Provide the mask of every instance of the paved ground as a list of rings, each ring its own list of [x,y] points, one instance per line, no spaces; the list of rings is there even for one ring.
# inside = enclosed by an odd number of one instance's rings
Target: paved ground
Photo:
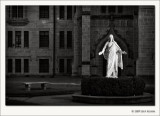
[[[38,106],[36,105],[47,106],[102,106],[100,103],[100,105],[98,104],[91,104],[83,103],[73,102],[72,99],[72,95],[74,94],[69,94],[65,95],[57,95],[45,96],[29,97],[12,97],[8,98],[8,100],[7,105],[34,105]],[[133,104],[126,104],[127,106],[130,105],[128,106],[140,105],[145,106],[145,105],[147,106],[154,105],[154,99],[150,102],[145,103]],[[113,105],[114,107],[114,104],[110,104],[111,107]],[[125,106],[122,104],[120,105],[118,106]],[[12,102],[10,101],[14,101],[14,104]],[[107,106],[108,105],[103,105],[103,106]],[[117,106],[116,104],[115,106]]]
[[[47,106],[50,105],[54,106],[52,105],[58,106],[56,105],[61,106],[66,106],[64,105],[69,106],[75,105],[73,106],[78,105],[76,106],[83,105],[88,105],[84,103],[77,103],[72,101],[72,94],[68,94],[66,95],[58,95],[44,96],[30,97],[32,98],[26,97],[15,97],[9,98],[10,100],[19,101],[16,103],[20,102],[23,103],[23,102],[29,105],[29,104],[34,105],[43,105]],[[8,105],[12,105],[10,104],[8,103]],[[20,104],[18,105],[22,105],[24,104]]]
[[[23,97],[27,96],[31,97],[36,96],[49,95],[53,95],[66,94],[73,93],[79,91],[80,91],[80,87],[81,79],[77,77],[73,78],[74,77],[57,77],[53,78],[45,77],[46,78],[38,77],[15,77],[13,78],[7,78],[6,81],[6,92],[8,97],[12,97],[19,96],[19,97],[23,96]],[[40,84],[32,85],[31,87],[31,91],[26,91],[25,88],[25,84],[24,86],[23,82],[43,82],[41,81],[49,82],[48,86],[47,84],[47,89],[45,91],[42,89]]]

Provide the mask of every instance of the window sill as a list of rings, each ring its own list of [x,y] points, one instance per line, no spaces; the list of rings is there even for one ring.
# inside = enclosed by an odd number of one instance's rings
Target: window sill
[[[41,74],[49,74],[49,72],[38,72]]]
[[[49,18],[39,18],[39,20],[49,20]]]
[[[25,48],[19,47],[15,47],[17,48],[13,47],[8,47],[8,49],[29,49],[29,47],[23,47]]]

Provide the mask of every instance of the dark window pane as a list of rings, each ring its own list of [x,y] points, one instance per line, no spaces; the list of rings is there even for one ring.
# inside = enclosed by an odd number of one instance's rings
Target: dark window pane
[[[11,13],[12,9],[11,11],[11,6],[8,6],[8,17],[11,18]]]
[[[76,13],[76,6],[74,6],[74,13]]]
[[[39,39],[40,39],[39,43],[39,47],[49,47],[49,31],[40,31],[39,34]]]
[[[64,19],[65,11],[64,10],[64,6],[60,6],[59,9],[60,7],[59,12],[59,14],[60,16],[59,15],[60,19]]]
[[[17,6],[12,6],[12,18],[17,18],[18,14],[17,15],[18,11],[17,12],[18,8]]]
[[[118,6],[118,13],[122,13],[123,11],[123,6]]]
[[[23,18],[23,10],[24,10],[23,6],[12,6],[12,18]]]
[[[67,19],[71,20],[72,18],[72,6],[67,6]]]
[[[21,71],[21,59],[15,59],[15,71],[16,73],[20,73]]]
[[[67,59],[67,73],[70,74],[72,73],[72,59]]]
[[[12,47],[13,39],[13,35],[12,31],[8,31],[8,47]]]
[[[29,47],[29,31],[24,31],[24,47]]]
[[[111,13],[115,13],[116,8],[115,10],[116,7],[114,6],[109,6],[108,8],[108,12]]]
[[[18,6],[18,18],[23,18],[23,6]]]
[[[59,41],[59,48],[64,48],[64,31],[60,31],[60,33],[59,38],[60,36]]]
[[[27,73],[29,72],[29,59],[24,59],[24,72]]]
[[[101,6],[101,13],[106,13],[106,6]]]
[[[67,48],[72,48],[72,31],[67,31]]]
[[[12,73],[12,59],[8,59],[8,73]]]
[[[64,73],[64,59],[59,59],[59,71],[60,73]]]
[[[39,9],[39,18],[49,18],[49,6],[40,6]]]
[[[21,47],[21,31],[15,31],[15,47],[17,48]]]
[[[48,73],[49,71],[49,59],[39,59],[39,73]]]

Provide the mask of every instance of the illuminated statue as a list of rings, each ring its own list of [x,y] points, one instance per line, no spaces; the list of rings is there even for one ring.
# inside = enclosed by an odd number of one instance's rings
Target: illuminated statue
[[[99,52],[99,55],[102,55],[103,54],[105,59],[107,60],[106,67],[106,77],[111,78],[118,78],[118,68],[119,66],[122,70],[123,69],[123,65],[122,54],[127,54],[126,52],[121,50],[121,49],[118,45],[114,40],[114,38],[112,34],[110,34],[109,37],[109,39],[105,44],[101,52]]]

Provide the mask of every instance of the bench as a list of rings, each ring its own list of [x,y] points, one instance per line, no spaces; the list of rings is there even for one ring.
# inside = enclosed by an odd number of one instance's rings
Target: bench
[[[36,84],[40,84],[42,89],[45,90],[46,90],[47,83],[48,84],[50,83],[48,82],[23,82],[24,86],[25,84],[25,89],[28,91],[32,90],[31,89],[31,85]]]

